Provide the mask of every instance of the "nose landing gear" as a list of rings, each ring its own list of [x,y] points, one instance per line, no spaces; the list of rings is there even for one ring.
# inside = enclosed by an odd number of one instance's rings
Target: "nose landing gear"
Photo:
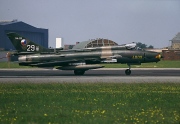
[[[131,74],[131,70],[130,69],[126,69],[125,72],[126,75],[130,75]]]
[[[125,72],[126,75],[130,75],[131,74],[131,70],[130,69],[131,69],[131,65],[129,64],[127,64],[129,68],[129,69],[126,69]]]

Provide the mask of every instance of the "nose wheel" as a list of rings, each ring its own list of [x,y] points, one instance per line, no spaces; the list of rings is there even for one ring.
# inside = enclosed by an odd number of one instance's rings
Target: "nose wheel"
[[[131,73],[131,71],[132,70],[129,69],[125,70],[125,74],[128,75],[132,74]]]
[[[130,69],[131,69],[131,65],[129,64],[127,64],[129,68],[129,69],[126,69],[125,72],[126,75],[130,75],[131,74],[131,70]]]

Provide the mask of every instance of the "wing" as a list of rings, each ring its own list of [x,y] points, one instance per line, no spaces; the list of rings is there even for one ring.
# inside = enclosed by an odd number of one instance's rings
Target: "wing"
[[[33,66],[42,67],[47,67],[60,66],[66,66],[70,63],[76,63],[81,61],[78,60],[66,60],[62,61],[57,61],[43,62],[29,64],[29,66]]]

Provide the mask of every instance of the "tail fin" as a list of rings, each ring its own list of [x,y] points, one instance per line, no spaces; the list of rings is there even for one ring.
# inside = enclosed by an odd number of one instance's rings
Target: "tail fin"
[[[27,52],[34,53],[47,52],[50,50],[46,48],[37,44],[30,40],[24,37],[19,35],[19,34],[12,32],[8,33],[7,34],[7,35],[11,41],[13,45],[18,52],[25,52],[29,53]]]

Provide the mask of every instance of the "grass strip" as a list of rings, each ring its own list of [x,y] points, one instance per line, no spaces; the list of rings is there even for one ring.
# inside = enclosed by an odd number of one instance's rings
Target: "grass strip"
[[[20,83],[12,84],[14,83],[0,83],[0,123],[47,123],[51,124],[56,123],[103,123],[107,124],[112,123],[180,123],[180,83],[135,83],[137,84],[129,83],[90,83],[48,83],[44,84]]]

